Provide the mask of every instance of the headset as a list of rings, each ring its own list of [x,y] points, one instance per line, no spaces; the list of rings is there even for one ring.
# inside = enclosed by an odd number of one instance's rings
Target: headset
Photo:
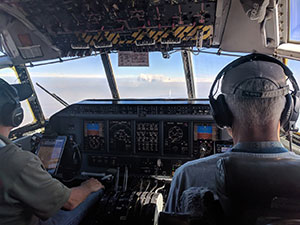
[[[299,114],[300,105],[299,96],[300,96],[299,87],[295,79],[291,70],[285,65],[280,61],[270,56],[258,53],[254,53],[249,55],[243,56],[227,65],[225,68],[223,68],[214,81],[210,90],[209,99],[211,106],[212,114],[217,124],[220,128],[231,127],[233,120],[233,116],[225,100],[225,95],[220,93],[216,99],[215,97],[216,91],[214,92],[216,84],[218,84],[217,90],[219,87],[219,83],[221,79],[225,76],[227,72],[240,65],[247,62],[256,61],[260,61],[271,62],[277,64],[282,67],[285,74],[293,86],[293,90],[289,90],[287,94],[285,92],[286,101],[284,109],[281,115],[280,122],[281,126],[285,132],[291,130],[295,131],[295,124],[298,118]],[[281,93],[279,89],[274,92],[277,92],[277,96]],[[259,97],[258,95],[254,97]]]
[[[24,116],[24,113],[20,103],[18,93],[16,89],[5,81],[1,79],[0,80],[0,84],[1,90],[0,90],[5,97],[0,100],[0,118],[1,116],[0,121],[4,126],[9,126],[16,127],[20,125],[23,120]]]

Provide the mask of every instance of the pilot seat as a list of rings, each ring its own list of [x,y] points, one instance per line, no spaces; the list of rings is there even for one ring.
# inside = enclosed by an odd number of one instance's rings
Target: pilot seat
[[[234,156],[230,156],[219,160],[217,163],[216,180],[217,194],[225,215],[232,224],[258,225],[269,224],[300,224],[300,159],[290,158],[257,158],[254,160]]]
[[[243,158],[236,156],[231,156],[220,159],[217,163],[216,178],[216,193],[223,212],[202,214],[203,216],[212,215],[219,217],[213,220],[203,220],[203,218],[197,218],[187,213],[168,213],[164,212],[160,214],[159,225],[167,225],[171,224],[182,225],[194,224],[203,225],[213,224],[248,225],[289,225],[300,224],[300,158],[259,158],[253,159]],[[214,210],[217,208],[212,208],[209,210]],[[210,200],[215,202],[215,199]]]

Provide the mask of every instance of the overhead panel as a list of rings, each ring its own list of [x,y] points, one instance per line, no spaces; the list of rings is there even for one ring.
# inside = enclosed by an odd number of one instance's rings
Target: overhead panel
[[[31,0],[6,0],[5,4],[17,9],[25,15],[26,19],[32,23],[41,32],[51,39],[54,45],[58,47],[61,51],[62,56],[81,56],[90,55],[93,51],[104,52],[108,52],[116,50],[121,51],[169,51],[179,47],[194,47],[198,45],[202,47],[210,47],[212,42],[216,7],[216,0],[192,0],[188,1],[178,0],[144,0],[140,1],[132,0],[75,0],[71,1],[53,0],[49,1]]]
[[[187,26],[177,27],[173,29],[165,28],[159,31],[156,29],[152,29],[148,28],[132,32],[126,35],[126,37],[122,37],[122,34],[115,32],[100,32],[93,34],[85,33],[76,35],[78,39],[78,43],[82,43],[78,48],[79,50],[81,46],[85,46],[89,49],[97,50],[106,49],[124,51],[132,50],[133,51],[159,51],[162,49],[167,50],[171,50],[175,47],[186,47],[195,46],[199,35],[203,33],[204,46],[210,46],[210,39],[213,32],[213,26],[205,26],[201,25],[199,26]],[[76,48],[73,44],[73,48],[77,49]]]
[[[259,23],[258,20],[251,20],[250,15],[246,13],[241,2],[237,0],[232,0],[230,6],[230,8],[220,47],[223,51],[242,52],[258,52],[268,54],[273,54],[276,44],[278,40],[276,32],[270,32],[270,36],[266,32],[265,34],[264,22]],[[275,23],[274,12],[270,13],[270,22]],[[266,43],[266,40],[273,42],[271,39],[275,40],[273,44]],[[242,2],[256,2],[253,0],[247,0]],[[250,5],[255,9],[255,3]],[[268,18],[267,16],[265,21],[266,23]],[[265,1],[258,1],[261,2],[267,2]],[[252,11],[255,12],[255,10]]]

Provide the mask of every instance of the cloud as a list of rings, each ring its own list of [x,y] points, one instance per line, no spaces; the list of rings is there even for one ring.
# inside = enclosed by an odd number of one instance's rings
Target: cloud
[[[214,77],[206,78],[208,77],[204,78],[206,77],[200,78],[201,77],[196,77],[195,80],[197,83],[212,83],[214,81],[215,77]]]
[[[43,73],[31,72],[30,75],[31,77],[40,78],[72,78],[79,79],[83,78],[86,79],[90,79],[105,78],[106,76],[102,74],[72,74],[48,73]]]
[[[71,104],[86,99],[111,99],[112,97],[106,77],[99,74],[79,74],[67,75],[51,73],[31,73],[31,77],[46,117],[50,117],[55,112],[62,109],[61,105],[34,84],[37,82],[43,86],[52,93],[55,93],[66,101]],[[137,76],[135,75],[124,75],[116,76],[116,81],[121,99],[122,98],[187,98],[187,90],[184,76],[180,77],[173,77],[162,74],[146,74],[142,73]],[[207,98],[211,84],[214,78],[200,77],[195,77],[195,85],[198,98]],[[6,75],[10,76],[6,80],[11,83],[16,81],[16,77],[9,74]]]
[[[172,77],[160,74],[141,74],[137,77],[137,81],[140,82],[150,82],[148,83],[157,82],[173,83],[178,82],[184,82],[185,84],[185,78],[184,76],[180,77]],[[204,76],[202,77],[195,77],[195,82],[198,82],[211,83],[214,81],[214,77],[210,78]]]
[[[184,78],[173,77],[173,78],[164,75],[158,74],[141,74],[137,77],[137,81],[140,82],[150,82],[148,83],[157,82],[183,82],[184,80]]]
[[[136,75],[124,74],[121,75],[115,74],[115,78],[122,81],[124,80],[128,80],[128,79],[132,82],[135,78],[137,82],[149,82],[147,83],[156,82],[185,82],[185,78],[183,74],[181,77],[176,76],[176,77],[169,76],[162,74],[146,74],[142,73],[137,76]],[[103,78],[107,79],[105,74],[75,74],[55,73],[35,72],[31,71],[30,74],[31,78],[61,78],[88,79],[96,79]],[[208,75],[204,75],[198,76],[196,75],[194,76],[195,82],[213,82],[214,78]],[[5,72],[0,74],[1,77],[14,78],[15,78],[15,75],[13,71],[9,69],[10,70],[5,70]]]
[[[32,79],[33,82],[45,115],[48,118],[56,112],[62,109],[64,107],[34,84],[38,82],[51,92],[56,94],[70,104],[78,102],[85,99],[111,99],[112,97],[106,78],[94,78],[90,77],[87,79],[76,78],[76,76],[71,77],[49,76],[33,76]],[[171,78],[167,76],[159,74],[140,74],[140,76],[123,76],[116,79],[120,96],[122,98],[171,98],[187,98],[187,91],[184,77]],[[201,78],[197,78],[195,83],[197,95],[198,98],[207,98],[211,83],[213,79]]]
[[[72,78],[81,79],[79,78],[89,79],[106,78],[106,75],[104,74],[75,74],[57,73],[53,73],[37,72],[29,71],[30,77],[33,78]],[[16,76],[13,70],[11,69],[5,69],[0,73],[0,77],[5,78],[16,78]]]

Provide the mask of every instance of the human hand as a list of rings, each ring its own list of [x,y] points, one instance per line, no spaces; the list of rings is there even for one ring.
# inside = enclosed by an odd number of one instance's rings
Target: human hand
[[[91,192],[95,192],[103,188],[104,188],[104,187],[101,182],[100,183],[97,179],[93,178],[91,178],[87,180],[82,183],[81,182],[81,186],[82,186],[89,189]]]

